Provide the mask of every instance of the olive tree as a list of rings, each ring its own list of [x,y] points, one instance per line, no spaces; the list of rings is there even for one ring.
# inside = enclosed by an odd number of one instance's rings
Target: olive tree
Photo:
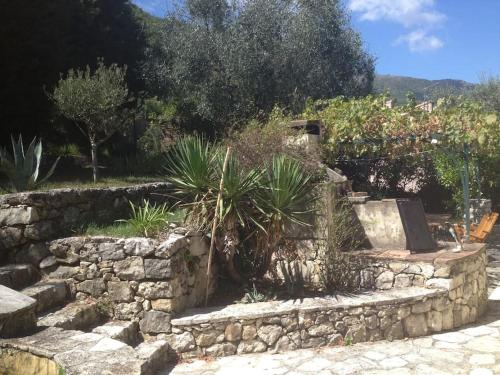
[[[88,65],[85,70],[69,70],[66,76],[62,76],[54,90],[52,97],[59,111],[63,116],[72,121],[79,130],[88,140],[90,144],[93,175],[94,183],[98,178],[98,148],[116,132],[125,128],[126,122],[126,111],[125,106],[129,99],[129,93],[125,80],[126,68],[113,64],[108,67],[104,65],[103,61],[99,61],[96,70],[92,71]]]

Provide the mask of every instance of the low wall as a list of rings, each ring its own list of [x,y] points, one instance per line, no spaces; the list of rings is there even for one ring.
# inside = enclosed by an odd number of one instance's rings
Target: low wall
[[[486,255],[484,244],[467,245],[465,252],[457,253],[446,251],[429,254],[415,254],[393,252],[358,254],[373,262],[363,271],[366,282],[374,282],[370,286],[376,289],[347,297],[309,298],[292,301],[276,301],[245,305],[240,304],[208,309],[193,309],[186,312],[184,316],[172,320],[172,334],[163,337],[182,358],[202,355],[219,356],[256,352],[290,350],[348,343],[415,337],[459,327],[473,322],[486,311],[487,303]]]
[[[113,318],[121,320],[139,320],[142,333],[155,334],[170,331],[170,322],[172,314],[182,312],[185,308],[199,305],[204,300],[207,283],[208,246],[205,239],[200,234],[171,234],[167,240],[161,243],[147,238],[137,238],[119,239],[103,237],[71,237],[52,241],[48,244],[51,255],[41,261],[42,272],[49,278],[66,280],[74,297],[78,299],[94,298],[99,300],[102,308]],[[210,281],[210,292],[214,290],[213,277]]]
[[[111,223],[115,220],[128,217],[130,208],[129,201],[140,203],[144,198],[153,201],[168,201],[166,195],[170,189],[170,185],[166,183],[153,183],[126,187],[77,189],[59,189],[2,195],[0,197],[0,260],[7,258],[11,262],[37,264],[47,254],[40,242],[68,235],[73,231],[89,223]]]

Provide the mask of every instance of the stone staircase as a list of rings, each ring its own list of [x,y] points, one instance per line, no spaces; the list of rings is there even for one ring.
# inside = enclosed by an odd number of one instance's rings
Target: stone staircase
[[[33,354],[36,358],[30,359],[30,363],[37,363],[43,360],[55,361],[64,368],[66,374],[94,374],[99,369],[99,373],[140,375],[145,374],[154,374],[167,366],[169,346],[166,341],[158,340],[150,342],[142,341],[137,322],[116,320],[106,321],[99,309],[98,303],[92,300],[78,301],[72,300],[68,284],[63,280],[42,278],[32,265],[26,264],[0,266],[0,357],[15,364],[17,355],[25,356]],[[86,357],[86,361],[81,362],[82,354]]]

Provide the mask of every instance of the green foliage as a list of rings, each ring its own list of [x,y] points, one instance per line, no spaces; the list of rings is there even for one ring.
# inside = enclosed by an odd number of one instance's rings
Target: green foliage
[[[365,239],[352,207],[347,200],[339,199],[334,200],[334,208],[332,216],[328,226],[328,235],[327,248],[321,256],[320,276],[322,287],[327,291],[331,293],[341,292],[353,292],[360,290],[360,274],[365,265],[362,258],[351,255],[349,251],[355,250],[361,247]]]
[[[142,234],[146,237],[156,234],[162,229],[168,225],[172,216],[172,212],[169,211],[166,204],[158,205],[150,204],[149,200],[144,200],[142,206],[137,206],[130,202],[131,210],[131,218],[124,220],[119,220],[119,222],[123,222],[129,224],[138,232]]]
[[[150,92],[167,97],[172,94],[179,99],[179,109],[186,121],[197,124],[197,128],[206,132],[222,132],[233,123],[245,123],[247,119],[270,113],[275,104],[280,104],[298,113],[309,96],[315,99],[339,95],[356,96],[370,93],[375,61],[363,49],[361,38],[350,26],[348,16],[337,0],[318,0],[294,2],[286,0],[261,0],[240,2],[224,0],[191,0],[165,18],[162,43],[149,51],[144,70]]]
[[[42,142],[34,138],[25,153],[22,138],[20,135],[17,143],[11,135],[12,151],[11,155],[6,149],[0,148],[0,172],[6,175],[14,191],[19,192],[34,189],[51,177],[57,165],[59,159],[56,160],[44,178],[39,180],[39,175],[40,165],[42,158]]]
[[[66,76],[61,77],[53,93],[52,97],[60,114],[73,122],[90,143],[94,181],[98,179],[98,147],[107,140],[117,131],[125,129],[127,119],[124,107],[129,100],[127,85],[125,79],[126,69],[114,64],[108,67],[104,65],[103,61],[99,60],[97,68],[94,72],[88,65],[85,70],[69,70]]]
[[[106,226],[102,226],[94,224],[90,224],[81,230],[81,235],[92,236],[105,236],[121,238],[125,238],[136,237],[142,235],[141,231],[135,226],[131,224],[123,222],[125,223],[115,223],[111,225]]]
[[[489,76],[482,79],[479,85],[477,85],[472,93],[472,98],[480,102],[487,110],[492,111],[500,112],[500,77],[496,76]]]
[[[216,242],[216,247],[225,264],[227,271],[234,280],[239,282],[243,281],[235,263],[235,256],[238,252],[245,251],[239,238],[252,238],[256,245],[254,252],[254,268],[249,272],[262,275],[267,271],[275,246],[281,239],[285,223],[305,224],[303,217],[308,211],[307,204],[312,202],[311,194],[312,188],[309,177],[302,169],[298,162],[283,156],[275,156],[265,168],[243,168],[240,163],[234,150],[229,159],[225,175],[219,211],[219,224]],[[188,210],[189,222],[208,232],[215,214],[215,210],[224,161],[224,155],[219,147],[211,145],[200,137],[186,137],[173,147],[168,154],[166,168],[169,175],[169,181],[175,185],[175,194],[182,199]],[[249,258],[241,254],[240,258]]]
[[[256,287],[253,283],[253,288],[247,291],[243,299],[243,303],[257,303],[266,301],[267,299],[266,295],[259,292]]]

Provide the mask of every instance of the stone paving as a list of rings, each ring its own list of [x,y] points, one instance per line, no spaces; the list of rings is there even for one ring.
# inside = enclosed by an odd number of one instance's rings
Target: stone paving
[[[389,342],[383,341],[340,347],[332,347],[309,350],[300,350],[277,354],[268,353],[226,357],[215,360],[195,360],[179,364],[173,369],[162,374],[179,375],[245,375],[249,374],[270,375],[345,375],[352,374],[375,375],[408,375],[413,374],[438,375],[442,374],[457,375],[489,375],[500,374],[500,226],[497,226],[488,246],[489,262],[488,272],[490,287],[489,312],[479,321],[473,325],[459,330],[426,337]]]

